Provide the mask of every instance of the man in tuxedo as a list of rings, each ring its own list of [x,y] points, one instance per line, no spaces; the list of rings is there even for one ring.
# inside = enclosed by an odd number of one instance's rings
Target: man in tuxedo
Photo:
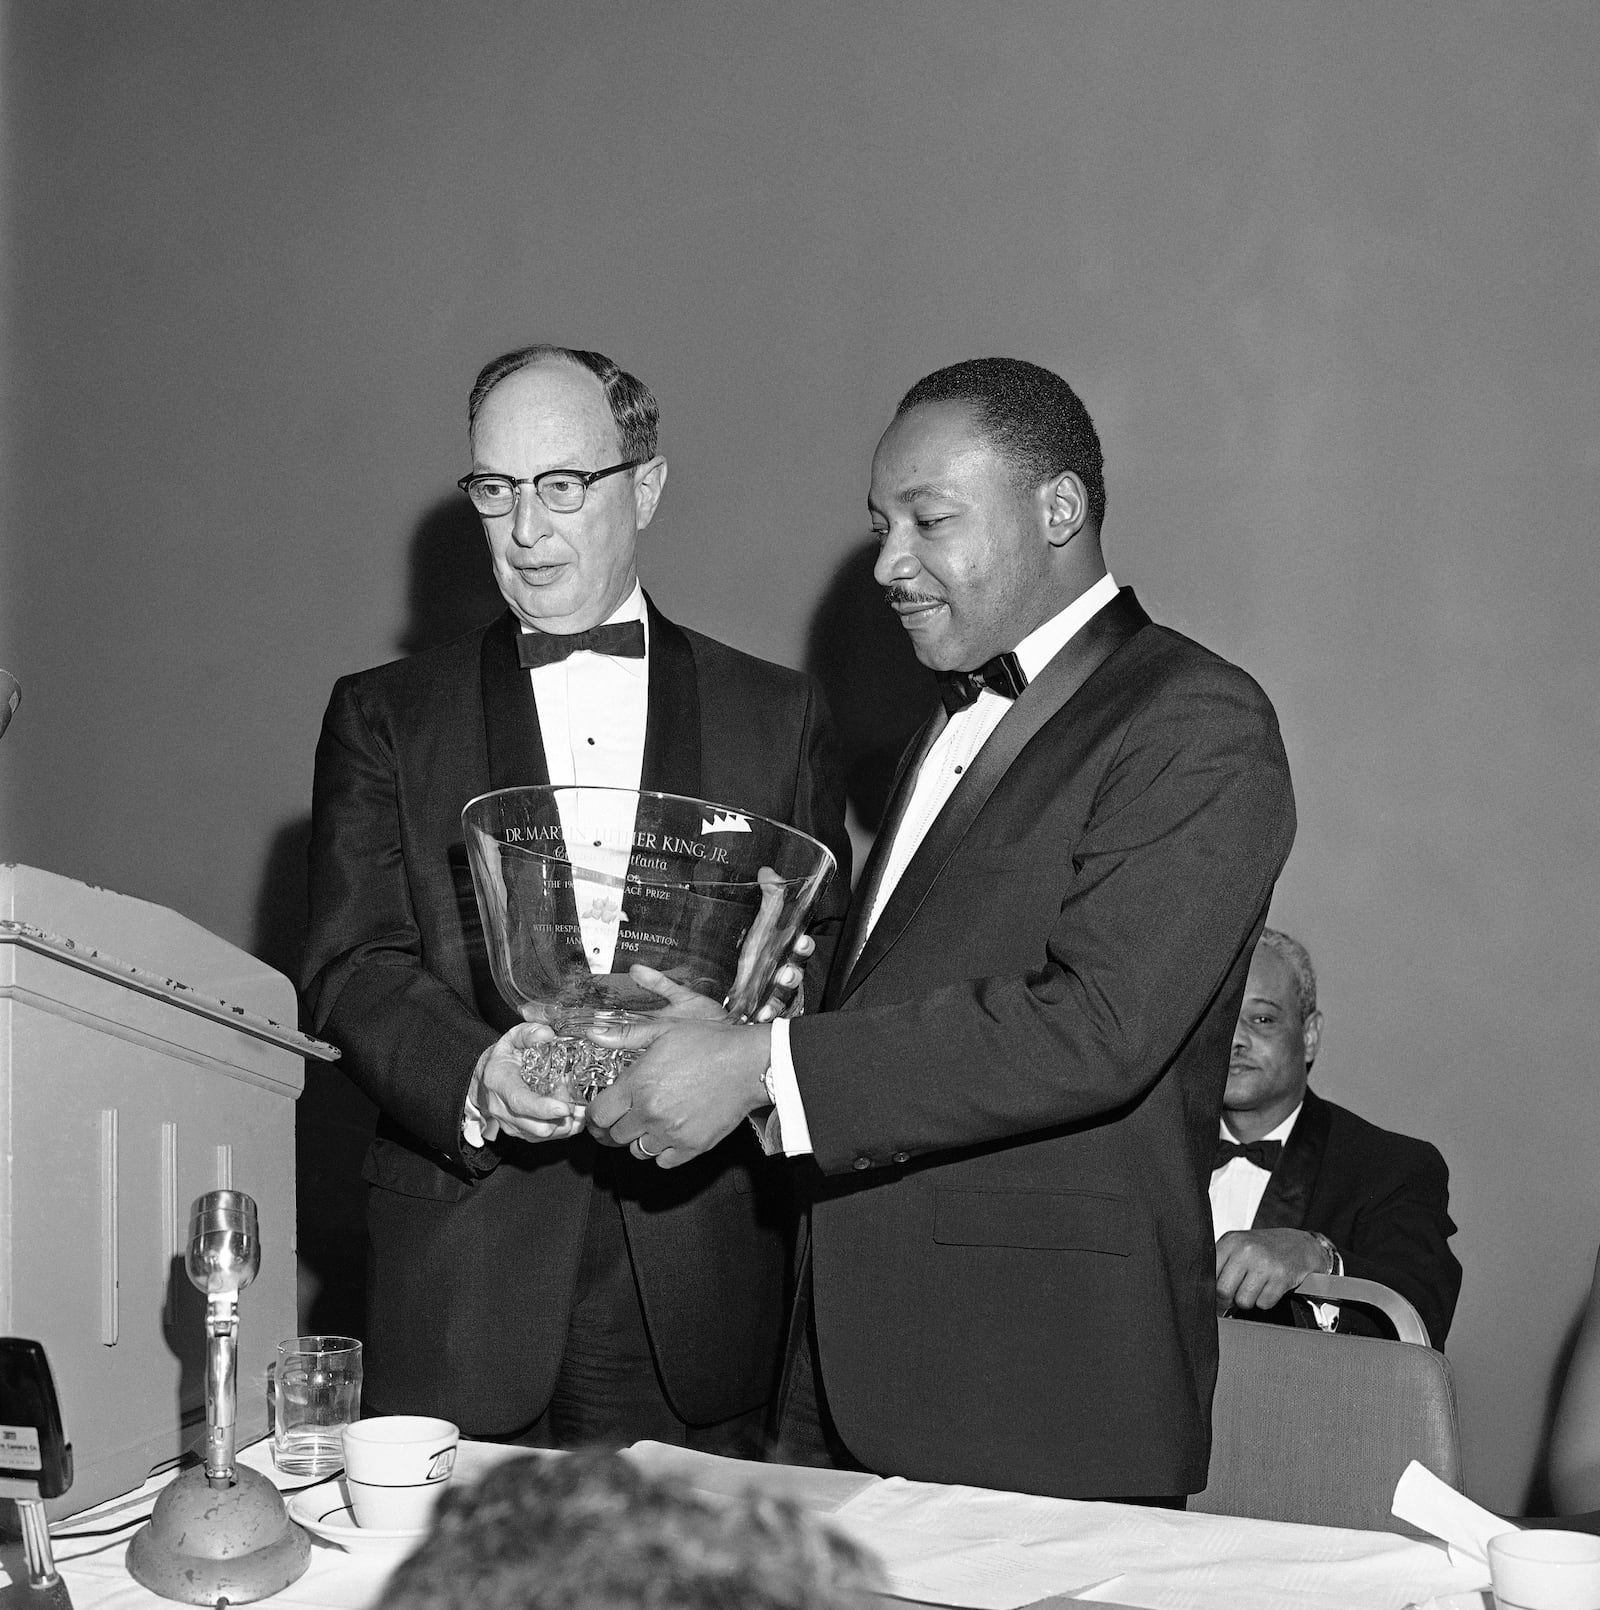
[[[1100,545],[1106,498],[1099,441],[1084,405],[1058,375],[1018,360],[984,358],[935,372],[908,392],[874,454],[868,507],[881,546],[875,573],[921,660],[943,675],[944,703],[911,746],[817,1013],[780,1026],[673,1021],[638,1037],[652,1048],[590,1111],[616,1137],[684,1166],[749,1111],[773,1104],[783,1150],[812,1158],[812,1216],[780,1424],[788,1453],[920,1478],[1071,1496],[1176,1502],[1205,1484],[1217,1352],[1207,1185],[1232,1033],[1251,955],[1294,830],[1289,772],[1271,705],[1249,676],[1152,619],[1108,574]]]
[[[1448,1213],[1448,1170],[1440,1153],[1431,1144],[1379,1128],[1306,1088],[1324,1020],[1317,1006],[1316,978],[1307,949],[1286,933],[1267,928],[1255,948],[1233,1042],[1210,1193],[1215,1232],[1218,1306],[1244,1316],[1292,1320],[1288,1295],[1307,1274],[1341,1274],[1380,1282],[1404,1295],[1420,1313],[1435,1347],[1443,1347],[1460,1289],[1462,1269],[1447,1243],[1456,1228]],[[1320,1304],[1308,1305],[1321,1327],[1388,1336],[1393,1332],[1358,1306]]]
[[[599,353],[535,346],[496,359],[480,373],[468,403],[473,469],[461,484],[481,516],[506,614],[440,648],[338,681],[317,746],[304,995],[310,1023],[343,1050],[343,1068],[381,1111],[367,1163],[369,1259],[365,1399],[369,1410],[446,1416],[469,1434],[587,1446],[653,1438],[723,1451],[748,1450],[776,1380],[791,1246],[785,1199],[753,1136],[733,1134],[679,1175],[665,1174],[583,1132],[583,1109],[528,1088],[519,1054],[547,1031],[519,1023],[493,987],[463,847],[462,806],[488,790],[549,783],[628,787],[705,797],[790,823],[829,844],[841,868],[817,916],[814,1000],[849,891],[842,783],[820,690],[806,676],[753,658],[666,619],[640,589],[634,554],[667,480],[651,392]]]

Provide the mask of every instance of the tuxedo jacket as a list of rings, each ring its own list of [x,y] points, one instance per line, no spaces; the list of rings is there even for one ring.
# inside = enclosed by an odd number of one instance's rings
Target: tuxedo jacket
[[[1419,1310],[1435,1348],[1443,1348],[1460,1290],[1462,1270],[1447,1241],[1456,1229],[1448,1210],[1448,1169],[1440,1152],[1432,1144],[1380,1128],[1309,1090],[1252,1222],[1252,1229],[1295,1228],[1325,1234],[1342,1255],[1345,1275],[1377,1281],[1399,1292]],[[1355,1306],[1343,1305],[1338,1329],[1387,1336],[1393,1331]],[[1287,1301],[1263,1317],[1286,1319]]]
[[[435,650],[340,680],[330,697],[316,756],[304,997],[311,1025],[343,1050],[342,1068],[381,1110],[367,1162],[369,1247],[366,1393],[387,1410],[441,1415],[480,1435],[519,1430],[544,1412],[556,1380],[595,1178],[617,1191],[645,1317],[670,1403],[691,1424],[711,1423],[759,1406],[770,1394],[781,1337],[789,1238],[780,1171],[769,1169],[745,1127],[699,1160],[668,1172],[582,1136],[534,1145],[510,1137],[464,1151],[459,1125],[477,1057],[516,1017],[494,988],[465,852],[460,812],[472,797],[492,789],[549,782],[534,695],[516,654],[517,622],[509,612],[492,624]],[[831,953],[850,888],[842,780],[821,692],[808,677],[749,656],[668,621],[650,605],[648,707],[641,787],[713,799],[791,824],[827,843],[841,864],[814,917],[819,954]]]
[[[840,1436],[867,1467],[914,1477],[1077,1497],[1181,1494],[1205,1485],[1217,1345],[1208,1183],[1231,1041],[1252,951],[1294,832],[1288,767],[1271,704],[1249,676],[1149,618],[1126,588],[1079,632],[1020,696],[967,770],[860,945],[860,925],[891,834],[881,834],[834,964],[823,1013],[794,1021],[790,1045],[819,1170],[812,1216],[812,1291],[822,1384]],[[903,811],[915,767],[942,718],[935,715],[891,801],[891,822]]]

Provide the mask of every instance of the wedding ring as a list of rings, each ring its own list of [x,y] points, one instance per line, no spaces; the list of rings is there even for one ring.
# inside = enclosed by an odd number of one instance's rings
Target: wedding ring
[[[659,1156],[659,1152],[650,1150],[645,1146],[644,1136],[636,1137],[634,1144],[639,1156],[643,1159],[650,1159]]]

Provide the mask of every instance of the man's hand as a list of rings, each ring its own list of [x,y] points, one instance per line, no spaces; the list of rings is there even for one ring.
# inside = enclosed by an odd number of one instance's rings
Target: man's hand
[[[798,1017],[804,1010],[804,964],[815,951],[815,942],[809,935],[801,934],[796,938],[785,961],[774,976],[771,992],[754,1016],[757,1023],[767,1023],[778,1017]]]
[[[762,1078],[770,1057],[770,1030],[762,1025],[737,1025],[720,1018],[663,1017],[624,1030],[595,1026],[589,1037],[605,1045],[649,1048],[613,1085],[597,1094],[588,1111],[589,1125],[615,1145],[630,1145],[636,1156],[653,1159],[664,1168],[676,1167],[709,1149],[732,1131],[748,1113],[768,1103]]]
[[[485,1143],[504,1133],[532,1142],[569,1138],[583,1127],[585,1107],[559,1098],[534,1093],[522,1078],[521,1051],[554,1040],[555,1034],[547,1025],[525,1023],[514,1026],[481,1056],[467,1096],[482,1118],[482,1132]]]
[[[775,973],[770,993],[755,1015],[755,1022],[766,1023],[777,1017],[799,1015],[803,1010],[804,964],[815,951],[815,940],[802,933],[791,946],[788,957]],[[669,1002],[659,1015],[665,1019],[725,1020],[727,1014],[721,1004],[677,982],[655,969],[637,963],[628,968],[632,980]]]
[[[1226,1232],[1216,1243],[1216,1304],[1219,1315],[1233,1309],[1272,1308],[1307,1275],[1327,1273],[1328,1256],[1321,1242],[1309,1232],[1288,1228]]]

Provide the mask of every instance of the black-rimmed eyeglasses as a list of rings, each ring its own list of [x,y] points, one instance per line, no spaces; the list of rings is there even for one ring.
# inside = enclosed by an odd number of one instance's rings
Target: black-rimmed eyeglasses
[[[648,460],[632,460],[590,472],[564,468],[551,470],[531,478],[515,478],[505,475],[482,473],[465,475],[457,483],[482,516],[502,516],[515,511],[522,485],[532,486],[541,503],[552,512],[571,513],[583,508],[588,488],[599,480],[639,466]]]

